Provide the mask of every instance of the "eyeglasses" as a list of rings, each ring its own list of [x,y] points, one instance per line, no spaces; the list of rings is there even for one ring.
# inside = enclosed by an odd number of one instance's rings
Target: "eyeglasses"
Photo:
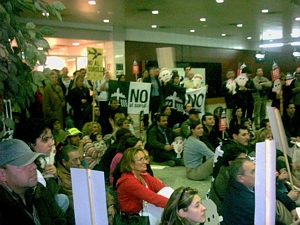
[[[148,161],[149,160],[149,156],[144,156],[144,157],[137,160],[135,161],[142,163],[140,162]]]

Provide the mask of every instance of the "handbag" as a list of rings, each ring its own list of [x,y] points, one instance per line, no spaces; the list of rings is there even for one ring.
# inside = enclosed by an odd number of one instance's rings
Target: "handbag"
[[[149,217],[147,216],[140,216],[139,214],[127,215],[126,213],[122,212],[120,213],[115,215],[114,220],[114,224],[117,225],[150,225]]]

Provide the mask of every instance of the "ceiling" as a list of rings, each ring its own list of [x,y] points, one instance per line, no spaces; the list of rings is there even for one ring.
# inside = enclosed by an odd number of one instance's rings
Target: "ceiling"
[[[292,29],[300,29],[300,21],[296,21],[295,18],[300,16],[300,0],[224,0],[224,3],[218,3],[214,0],[96,0],[96,5],[89,5],[87,0],[59,0],[68,8],[62,12],[63,21],[96,24],[103,26],[119,26],[133,29],[164,32],[174,34],[180,34],[222,39],[233,38],[238,42],[247,42],[249,46],[257,46],[263,42],[261,39],[262,34],[268,30],[273,30],[282,34],[282,38],[277,40],[270,34],[266,35],[274,42],[282,42],[286,44],[300,39],[291,37]],[[36,15],[26,13],[27,17],[43,18],[43,15]],[[159,15],[152,15],[151,10],[159,10]],[[267,8],[270,12],[265,14],[260,11]],[[199,21],[202,17],[206,18],[205,22]],[[109,23],[104,23],[103,19],[109,19]],[[153,24],[157,25],[156,29],[151,28]],[[237,24],[243,24],[243,27],[237,27]],[[193,33],[189,32],[192,28],[196,31]],[[54,0],[47,0],[47,2],[54,2]],[[222,34],[227,34],[223,38]],[[49,19],[55,19],[50,16]],[[251,37],[251,39],[246,38]]]

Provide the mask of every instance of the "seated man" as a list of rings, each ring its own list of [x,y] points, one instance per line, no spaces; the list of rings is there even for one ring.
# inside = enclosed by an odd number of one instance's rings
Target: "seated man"
[[[215,152],[215,164],[213,170],[213,178],[217,178],[216,177],[219,172],[222,163],[220,159],[221,159],[224,153],[225,152],[229,149],[236,147],[243,149],[243,152],[246,152],[247,156],[252,151],[251,147],[249,145],[250,135],[246,126],[242,125],[240,125],[231,130],[231,139],[225,139],[217,149]]]
[[[147,141],[150,153],[153,157],[153,160],[159,162],[168,162],[166,163],[170,166],[180,165],[183,165],[183,162],[178,158],[177,157],[172,145],[171,145],[175,138],[176,137],[178,136],[172,129],[167,127],[168,122],[168,116],[164,114],[159,114],[155,116],[156,124],[149,131]]]
[[[230,168],[230,179],[229,184],[226,195],[224,199],[223,206],[223,220],[222,224],[227,225],[233,225],[254,224],[255,206],[255,193],[254,189],[255,185],[255,164],[248,159],[237,159],[231,163]],[[281,224],[290,224],[298,220],[298,217],[295,209],[296,207],[295,203],[287,196],[276,191],[276,199],[278,199],[276,202],[276,220]]]
[[[105,122],[109,124],[110,123],[109,120],[110,119],[114,120],[115,114],[118,113],[124,113],[125,115],[126,117],[126,115],[122,110],[120,106],[119,105],[117,98],[111,98],[110,101],[110,103],[107,109],[105,110],[104,117]],[[112,131],[111,127],[106,128],[108,129],[107,131],[108,133],[112,133]]]
[[[199,119],[199,113],[201,112],[195,109],[191,109],[189,112],[189,117],[186,121],[185,120],[182,124],[180,128],[181,130],[180,129],[180,134],[183,138],[184,139],[189,137],[191,133],[190,128],[190,124],[194,121],[200,120]]]
[[[78,147],[77,147],[73,145],[67,145],[62,149],[61,154],[61,160],[58,162],[57,173],[62,182],[61,186],[60,193],[66,194],[69,198],[71,204],[70,205],[73,210],[74,208],[72,194],[72,189],[71,174],[70,169],[73,168],[83,168],[81,165],[81,155]],[[106,198],[108,209],[108,215],[114,216],[114,198],[108,194],[106,194]],[[111,221],[110,217],[109,220]]]
[[[202,116],[203,132],[203,136],[200,137],[200,140],[204,142],[211,151],[215,152],[215,149],[218,147],[221,140],[218,136],[218,135],[214,128],[215,124],[215,122],[214,115],[211,113],[206,113]]]
[[[0,142],[0,223],[4,225],[15,224],[67,224],[67,222],[63,212],[60,207],[56,203],[52,194],[42,184],[38,183],[36,169],[37,167],[34,162],[42,154],[40,153],[32,152],[28,146],[22,141],[15,139]]]

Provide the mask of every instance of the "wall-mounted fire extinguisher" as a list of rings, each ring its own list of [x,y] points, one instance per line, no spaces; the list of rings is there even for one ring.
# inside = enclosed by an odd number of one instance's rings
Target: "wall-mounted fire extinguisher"
[[[137,60],[134,60],[133,62],[132,71],[132,75],[133,73],[136,77],[137,79],[137,75],[141,72],[139,70],[139,66]]]

